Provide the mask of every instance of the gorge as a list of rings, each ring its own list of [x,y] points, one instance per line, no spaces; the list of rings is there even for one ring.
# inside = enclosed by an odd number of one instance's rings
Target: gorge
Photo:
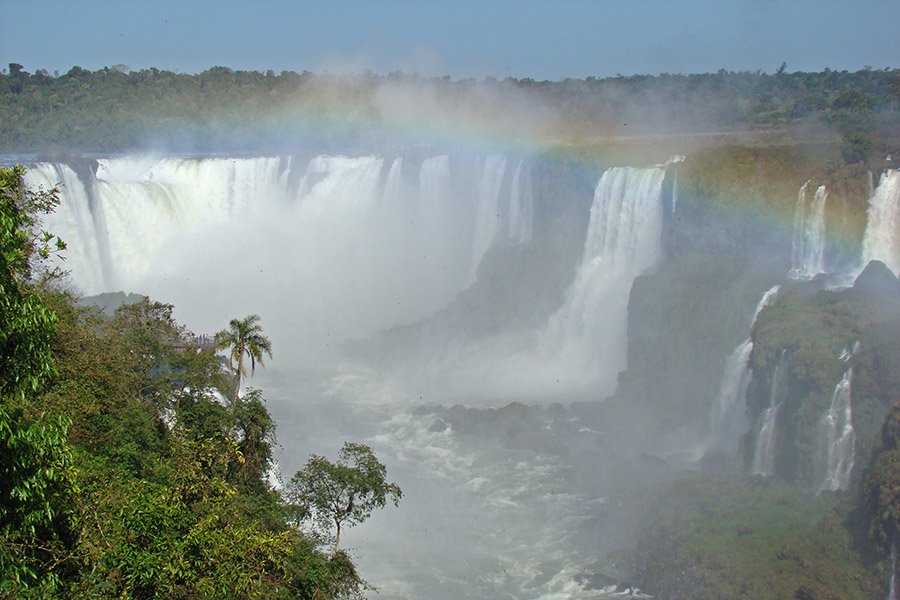
[[[27,176],[31,186],[60,186],[62,204],[44,225],[69,243],[63,267],[81,292],[136,291],[175,305],[179,318],[197,332],[210,332],[230,314],[259,312],[270,329],[277,355],[269,370],[256,375],[279,425],[280,469],[292,473],[309,452],[329,453],[336,439],[361,438],[379,450],[406,493],[403,514],[385,514],[349,534],[349,545],[360,544],[360,564],[385,598],[478,598],[501,589],[512,597],[597,598],[637,584],[665,597],[638,565],[615,558],[639,540],[642,505],[629,500],[697,472],[718,472],[742,461],[741,471],[796,484],[812,493],[858,486],[877,432],[897,395],[898,325],[898,171],[886,167],[871,194],[865,194],[865,174],[852,174],[807,198],[808,181],[823,177],[817,164],[791,151],[730,147],[701,150],[660,165],[589,161],[580,157],[500,153],[415,146],[380,155],[184,156],[123,156],[33,163]],[[727,161],[750,161],[756,168],[748,174]]]

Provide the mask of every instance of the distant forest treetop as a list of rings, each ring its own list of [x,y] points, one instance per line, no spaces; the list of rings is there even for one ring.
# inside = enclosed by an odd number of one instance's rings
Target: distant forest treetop
[[[431,130],[511,137],[522,134],[562,140],[594,136],[733,131],[785,130],[798,139],[842,136],[852,159],[864,159],[886,141],[900,137],[900,69],[788,73],[784,65],[775,74],[719,71],[715,74],[638,76],[555,81],[429,78],[395,72],[385,76],[368,73],[351,76],[309,73],[237,71],[217,66],[196,75],[150,69],[131,71],[122,64],[91,72],[76,66],[61,76],[41,70],[33,74],[14,63],[0,75],[0,153],[119,152],[152,148],[179,151],[288,151],[304,138],[343,143],[347,140],[376,139]]]

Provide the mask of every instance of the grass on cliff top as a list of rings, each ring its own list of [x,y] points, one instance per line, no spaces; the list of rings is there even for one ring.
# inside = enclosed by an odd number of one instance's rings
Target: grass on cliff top
[[[735,476],[695,477],[678,483],[659,493],[651,511],[650,524],[643,533],[637,556],[639,570],[644,574],[644,588],[659,598],[703,600],[742,598],[759,600],[800,598],[804,600],[857,599],[861,600],[879,597],[884,585],[863,563],[844,524],[850,511],[850,504],[840,497],[825,495],[817,496],[785,484]]]

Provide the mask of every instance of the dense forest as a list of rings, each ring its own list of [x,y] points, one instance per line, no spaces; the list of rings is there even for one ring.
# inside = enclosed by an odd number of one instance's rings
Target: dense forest
[[[843,139],[846,160],[860,161],[900,134],[900,70],[788,72],[784,64],[775,74],[720,71],[716,74],[639,76],[553,81],[525,79],[452,80],[448,77],[427,79],[397,72],[385,76],[368,73],[356,76],[284,72],[237,71],[217,66],[196,75],[150,69],[131,71],[124,65],[92,71],[75,66],[65,74],[29,73],[13,62],[0,76],[0,152],[111,152],[153,148],[178,151],[291,151],[305,137],[338,144],[357,143],[435,128],[461,134],[487,129],[502,137],[539,135],[544,139],[568,141],[593,137],[724,132],[783,133],[791,139]]]
[[[122,306],[111,316],[97,309],[79,307],[55,273],[41,269],[41,260],[64,249],[64,243],[40,231],[40,216],[58,202],[56,190],[35,192],[22,187],[22,168],[0,169],[0,598],[82,597],[87,598],[335,598],[356,596],[367,587],[347,554],[338,547],[340,528],[363,521],[374,509],[399,499],[400,489],[385,481],[385,470],[366,445],[346,444],[337,464],[316,456],[292,479],[283,495],[270,484],[275,426],[258,389],[240,395],[242,380],[271,350],[256,317],[234,321],[212,342],[196,337],[172,319],[172,306],[147,300]],[[230,349],[229,368],[215,350]]]

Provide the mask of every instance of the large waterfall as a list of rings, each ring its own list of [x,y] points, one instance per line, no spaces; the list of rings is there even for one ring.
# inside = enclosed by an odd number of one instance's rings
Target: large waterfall
[[[818,187],[811,202],[807,203],[807,190],[810,182],[808,181],[800,187],[795,212],[790,276],[796,278],[810,278],[825,271],[824,257],[825,243],[825,208],[827,197],[827,191],[824,185]]]
[[[538,397],[569,400],[581,393],[602,397],[615,391],[618,373],[627,365],[627,319],[629,294],[635,278],[658,262],[662,255],[662,186],[665,175],[665,166],[643,168],[617,167],[606,170],[596,184],[582,253],[573,281],[565,293],[563,305],[536,331],[495,335],[452,349],[450,358],[429,361],[418,369],[429,371],[425,382],[429,384],[428,393],[434,394],[436,387],[468,397],[484,394],[496,398],[517,398]],[[515,228],[508,230],[510,239],[528,239],[532,216],[523,210],[522,236],[513,235]]]
[[[854,464],[855,448],[855,434],[852,421],[851,391],[853,370],[851,366],[844,374],[840,382],[836,385],[830,407],[822,419],[822,448],[821,453],[824,470],[824,475],[820,490],[844,490],[848,488]]]
[[[753,346],[752,341],[749,337],[734,349],[727,359],[725,368],[717,397],[711,408],[708,425],[709,435],[708,447],[730,454],[736,451],[740,435],[745,432],[748,425],[744,409],[744,401],[751,376],[749,361]],[[764,293],[756,307],[750,326],[754,324],[760,312],[767,306],[772,305],[781,286],[775,285]]]
[[[614,391],[617,374],[626,366],[628,298],[634,279],[659,261],[662,255],[661,234],[663,209],[661,198],[665,167],[646,168],[611,168],[603,174],[596,187],[582,259],[564,305],[551,319],[542,341],[543,348],[558,355],[553,364],[564,368],[557,376],[585,378],[602,382],[604,394]]]
[[[889,169],[882,174],[879,184],[870,198],[867,216],[867,223],[862,246],[862,265],[865,266],[870,260],[881,260],[896,274],[900,274],[900,171]]]
[[[211,331],[236,313],[258,312],[278,321],[283,333],[305,341],[293,346],[320,347],[428,315],[442,307],[472,281],[479,262],[494,243],[521,243],[530,240],[534,212],[529,163],[522,160],[511,174],[502,155],[477,158],[438,155],[426,159],[326,156],[303,160],[290,157],[248,158],[103,158],[95,163],[95,174],[63,164],[38,163],[27,172],[28,183],[46,188],[60,185],[62,205],[44,224],[69,244],[63,268],[70,270],[75,284],[86,294],[118,290],[137,291],[174,304],[192,327]],[[282,338],[279,348],[292,345]]]

